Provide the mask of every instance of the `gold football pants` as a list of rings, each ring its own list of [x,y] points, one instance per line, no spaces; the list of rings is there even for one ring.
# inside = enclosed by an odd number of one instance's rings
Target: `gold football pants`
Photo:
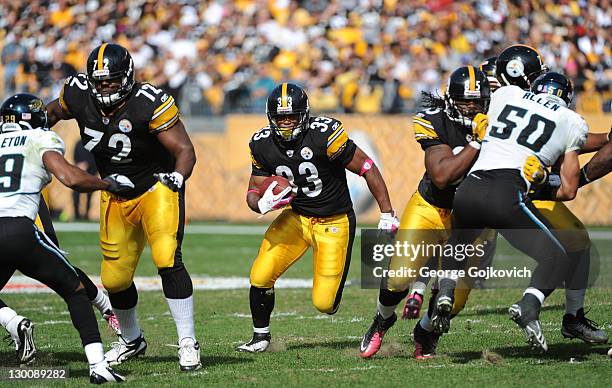
[[[400,229],[395,241],[406,241],[410,244],[443,244],[450,237],[451,223],[451,210],[437,207],[426,201],[417,190],[413,195],[407,205],[400,221]],[[417,277],[391,277],[387,279],[387,289],[391,291],[404,291],[416,280],[420,269],[427,264],[432,257],[421,255],[415,257],[395,256],[391,258],[389,265],[390,270],[398,270],[402,268],[409,268]],[[467,300],[471,287],[468,279],[460,279],[455,292],[455,301],[452,313],[455,314],[462,310]],[[495,238],[495,234],[487,229],[479,239],[488,239]],[[468,266],[478,266],[479,257],[470,257],[468,261]],[[439,265],[436,265],[429,269],[437,269]]]
[[[101,266],[101,280],[104,287],[110,293],[117,293],[127,289],[132,283],[135,271],[146,240],[150,244],[153,262],[158,269],[170,268],[181,262],[181,246],[184,224],[184,192],[174,192],[162,184],[158,182],[148,191],[136,198],[127,200],[120,199],[105,191],[101,191],[100,218],[100,244],[103,255],[103,260]]]
[[[567,207],[564,203],[553,201],[533,201],[534,205],[539,211],[549,222],[555,230],[565,231],[558,234],[560,242],[568,253],[580,252],[590,247],[590,239],[587,231],[584,225]]]
[[[300,259],[309,247],[313,247],[313,273],[312,302],[319,311],[330,314],[335,313],[338,309],[350,263],[352,247],[355,231],[355,217],[353,212],[329,217],[309,217],[300,215],[290,209],[286,209],[273,221],[266,232],[257,257],[252,266],[250,274],[250,285],[260,288],[272,288],[279,277],[293,264]]]

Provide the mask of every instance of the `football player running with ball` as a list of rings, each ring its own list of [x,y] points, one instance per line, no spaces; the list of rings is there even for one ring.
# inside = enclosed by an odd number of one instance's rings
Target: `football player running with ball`
[[[184,182],[191,174],[196,160],[193,145],[179,117],[179,111],[172,96],[152,85],[135,81],[132,58],[126,49],[116,44],[104,43],[93,50],[87,59],[87,73],[67,78],[59,97],[48,105],[51,126],[60,120],[76,119],[85,148],[93,153],[99,173],[103,177],[116,173],[126,175],[135,184],[135,188],[121,196],[102,193],[100,212],[100,243],[103,254],[101,278],[119,322],[121,334],[106,357],[110,364],[119,364],[133,357],[144,354],[147,346],[136,315],[138,296],[132,279],[146,240],[150,245],[152,258],[161,278],[163,290],[177,329],[180,369],[186,371],[200,368],[200,349],[195,336],[193,312],[192,281],[182,261],[181,246],[185,219]]]
[[[312,302],[319,311],[330,315],[337,312],[349,267],[355,231],[355,218],[346,178],[346,169],[365,178],[369,188],[378,203],[381,213],[378,229],[394,233],[399,225],[390,201],[386,185],[377,166],[349,137],[341,122],[332,118],[311,116],[308,98],[304,90],[295,84],[283,83],[274,89],[266,101],[269,125],[256,133],[250,143],[252,169],[247,196],[247,204],[253,211],[263,214],[276,210],[290,203],[290,207],[284,209],[268,228],[250,273],[250,305],[254,331],[252,340],[238,347],[237,351],[264,352],[271,343],[270,318],[275,302],[274,285],[277,279],[312,246],[314,253]],[[273,175],[285,177],[292,185],[274,195],[275,181],[260,195],[259,188],[266,178]]]

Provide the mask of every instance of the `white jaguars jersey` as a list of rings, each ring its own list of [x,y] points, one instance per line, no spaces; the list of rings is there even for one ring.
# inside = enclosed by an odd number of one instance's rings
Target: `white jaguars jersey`
[[[487,113],[489,124],[478,159],[470,171],[502,169],[516,169],[521,171],[526,159],[533,154],[538,157],[542,163],[548,166],[555,164],[559,157],[568,152],[581,149],[586,141],[588,126],[582,117],[573,111],[554,102],[550,99],[523,90],[516,86],[504,86],[495,91],[491,96],[491,103]]]
[[[35,129],[33,130],[20,130],[0,134],[0,217],[27,217],[35,221],[39,206],[41,191],[51,180],[51,176],[43,164],[42,157],[45,152],[50,150],[64,154],[65,150],[63,140],[54,132],[49,130]]]

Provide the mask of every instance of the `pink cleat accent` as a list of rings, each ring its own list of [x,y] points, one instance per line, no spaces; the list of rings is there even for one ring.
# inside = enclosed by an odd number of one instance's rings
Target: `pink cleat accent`
[[[423,302],[423,296],[416,292],[412,292],[408,297],[404,306],[402,313],[402,319],[406,320],[407,319],[418,319],[420,316],[420,312]]]
[[[119,323],[115,314],[113,311],[110,310],[103,314],[103,318],[107,321],[108,326],[109,326],[115,335],[119,336],[121,335],[121,331]]]

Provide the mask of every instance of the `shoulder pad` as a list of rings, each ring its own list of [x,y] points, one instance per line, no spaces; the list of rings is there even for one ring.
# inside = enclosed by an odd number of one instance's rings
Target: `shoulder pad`
[[[428,139],[432,140],[439,138],[436,128],[441,125],[441,119],[445,118],[445,113],[441,109],[429,110],[417,112],[413,117],[413,124],[416,141]]]
[[[137,102],[144,104],[144,106],[151,110],[151,117],[149,125],[149,129],[151,133],[158,133],[167,130],[179,120],[179,109],[173,97],[162,89],[157,88],[151,84],[145,83],[137,83],[135,86],[136,89],[132,98],[136,99]]]
[[[77,103],[81,103],[84,101],[85,93],[89,93],[89,84],[87,80],[87,76],[82,73],[76,74],[78,75],[67,77],[60,92],[59,101],[61,106],[66,112],[70,112],[73,105]]]
[[[252,135],[250,142],[253,142],[258,141],[262,139],[270,138],[273,134],[271,128],[267,126],[260,129]]]

